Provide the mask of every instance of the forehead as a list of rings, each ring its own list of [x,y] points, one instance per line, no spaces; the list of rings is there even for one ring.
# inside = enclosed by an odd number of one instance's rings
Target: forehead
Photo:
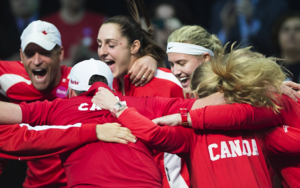
[[[166,54],[168,55],[168,59],[170,62],[174,62],[180,60],[188,60],[195,59],[197,58],[193,55],[188,54],[178,53],[171,52],[171,53]]]
[[[28,52],[51,52],[49,51],[48,51],[40,46],[34,43],[29,43],[26,47],[24,51],[25,53]]]
[[[287,26],[300,25],[300,18],[296,17],[292,18],[290,18],[285,21],[283,25],[283,26]]]
[[[104,24],[100,27],[98,35],[98,39],[101,40],[110,39],[114,39],[119,40],[123,38],[121,35],[119,26],[117,24],[113,24],[109,23],[108,24]]]

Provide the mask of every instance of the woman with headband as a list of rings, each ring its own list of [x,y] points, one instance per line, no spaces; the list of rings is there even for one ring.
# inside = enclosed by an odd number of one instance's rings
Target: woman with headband
[[[195,69],[200,65],[211,60],[212,58],[216,58],[221,51],[223,47],[221,42],[215,35],[211,34],[200,26],[194,25],[192,26],[185,26],[175,31],[169,36],[168,41],[168,45],[167,50],[168,60],[171,66],[171,71],[178,79],[181,83],[185,92],[190,92],[190,78]],[[281,92],[296,101],[296,97],[300,99],[300,95],[295,91],[292,88],[299,90],[300,89],[300,85],[289,81],[285,82],[281,85]]]
[[[222,44],[216,36],[209,33],[203,28],[200,26],[193,25],[195,26],[185,26],[175,31],[169,36],[168,41],[167,50],[168,60],[170,64],[172,73],[176,76],[181,83],[185,92],[189,92],[190,90],[189,83],[190,85],[190,77],[195,69],[200,65],[205,62],[210,61],[210,59],[214,57],[214,53],[219,54],[223,47]]]
[[[236,82],[238,92],[235,96],[228,91],[229,95],[225,96],[226,100],[231,101],[233,96],[239,100],[250,104],[240,104],[215,106],[209,106],[192,111],[188,114],[176,114],[168,118],[176,123],[182,123],[184,117],[195,130],[179,126],[171,127],[165,126],[161,127],[156,125],[133,109],[124,109],[116,114],[121,124],[129,128],[133,134],[149,146],[160,150],[177,153],[184,157],[188,165],[191,177],[191,187],[272,187],[272,186],[264,156],[265,153],[273,155],[300,155],[299,142],[300,144],[299,130],[291,127],[299,125],[300,116],[298,115],[300,111],[300,106],[285,95],[278,99],[276,94],[270,93],[269,88],[272,87],[275,91],[279,91],[280,85],[285,76],[280,67],[272,59],[262,58],[254,58],[250,56],[242,56],[249,53],[249,49],[233,50],[228,56],[224,56],[204,65],[204,70],[211,69],[218,72],[216,74],[223,71],[233,75],[239,75],[231,82]],[[99,94],[94,97],[93,102],[104,109],[113,109],[114,104],[117,100],[113,94],[101,93],[110,91],[101,89]],[[166,101],[171,99],[158,99],[159,104],[155,106],[159,109],[166,108],[165,111],[177,105],[177,102],[167,103],[160,101]],[[256,132],[244,130],[232,130],[237,128],[237,123],[240,128],[246,128],[254,130],[277,125],[287,125],[292,126],[287,130],[286,126],[274,128]],[[198,130],[206,128],[212,129],[212,123],[216,126],[219,124],[224,124],[232,131],[216,130]],[[215,87],[211,94],[217,91],[219,81],[213,77],[211,82],[216,82]],[[243,73],[252,70],[252,73],[240,75],[241,68]],[[240,87],[240,83],[246,84],[246,90]],[[195,102],[192,108],[199,107],[199,103]],[[275,77],[270,79],[270,75],[276,75]],[[247,95],[250,91],[251,99]],[[207,77],[208,82],[212,77]],[[283,140],[278,142],[279,137]],[[256,105],[259,107],[254,107],[250,105]],[[224,84],[230,84],[225,81]]]
[[[137,87],[129,81],[130,76],[129,71],[132,67],[134,62],[139,58],[147,56],[150,56],[159,62],[164,60],[166,54],[164,50],[156,44],[152,39],[152,29],[149,17],[146,12],[145,6],[143,1],[137,1],[143,17],[147,26],[147,30],[142,29],[138,10],[134,0],[127,2],[132,17],[120,16],[112,17],[105,21],[99,30],[97,41],[98,43],[98,54],[101,60],[109,66],[113,74],[114,78],[113,87],[116,94],[139,97],[146,96],[176,97],[183,98],[183,93],[182,88],[179,82],[168,69],[161,68],[157,70],[156,75],[149,75],[147,71],[141,78],[150,82],[141,87]],[[175,155],[154,151],[154,158],[158,165],[163,175],[163,186],[166,188],[173,188],[177,187],[184,188],[189,186],[189,178],[187,169],[181,158]]]

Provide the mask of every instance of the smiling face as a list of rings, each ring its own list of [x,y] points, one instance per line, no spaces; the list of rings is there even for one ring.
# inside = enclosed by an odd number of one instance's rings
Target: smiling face
[[[113,74],[114,78],[123,78],[128,72],[131,66],[135,59],[135,58],[131,53],[131,48],[129,44],[128,46],[128,42],[127,38],[122,36],[118,25],[117,24],[107,23],[108,24],[103,24],[99,30],[97,41],[98,43],[98,54],[101,60],[105,62],[110,68]]]
[[[191,91],[190,86],[190,77],[196,68],[204,62],[200,59],[193,55],[184,54],[178,53],[168,53],[168,60],[171,66],[171,70],[172,72],[177,78],[181,83],[184,91],[187,92]]]
[[[20,50],[20,54],[22,62],[31,80],[33,85],[37,90],[44,91],[49,91],[53,89],[59,82],[61,78],[60,65],[61,60],[62,62],[63,56],[63,49],[62,47],[58,49],[55,48],[49,52],[38,45],[33,43],[29,43],[26,47],[24,51]]]

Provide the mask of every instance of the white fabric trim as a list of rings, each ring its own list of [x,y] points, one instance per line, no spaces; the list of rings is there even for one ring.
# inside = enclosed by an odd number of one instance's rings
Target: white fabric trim
[[[33,127],[28,124],[19,124],[20,127],[26,126],[28,129],[29,130],[41,131],[49,129],[67,129],[73,127],[81,127],[82,124],[80,123],[75,123],[77,124],[69,125],[51,125],[53,126],[45,125],[41,125]]]
[[[170,188],[188,188],[188,186],[182,176],[180,172],[181,170],[181,165],[182,163],[181,158],[174,154],[164,153],[164,164],[165,170],[169,183]]]
[[[0,85],[2,90],[6,93],[9,88],[14,85],[21,82],[25,82],[26,84],[31,85],[31,81],[26,79],[21,76],[14,74],[2,74],[4,75],[0,76]]]
[[[172,82],[176,84],[181,88],[182,88],[182,86],[178,79],[171,73],[165,72],[161,70],[157,69],[155,76],[157,78],[164,79]]]
[[[210,50],[204,47],[192,44],[184,43],[173,42],[169,42],[167,46],[167,52],[165,53],[172,53],[170,52],[179,53],[194,55],[201,55],[205,53],[209,53],[211,55],[209,56],[214,56],[214,53]]]

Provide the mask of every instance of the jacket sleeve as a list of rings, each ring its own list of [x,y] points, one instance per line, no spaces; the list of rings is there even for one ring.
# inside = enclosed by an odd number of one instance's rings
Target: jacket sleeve
[[[177,98],[155,97],[132,97],[120,96],[121,100],[126,101],[128,107],[132,107],[136,109],[140,114],[150,119],[152,119],[160,117],[166,115],[173,114],[178,112],[180,108],[186,108],[191,109],[196,99],[185,99]]]
[[[40,101],[33,102],[31,103],[27,103],[23,102],[19,104],[21,108],[22,112],[22,122],[30,124],[31,126],[42,125],[47,125],[51,124],[51,121],[48,120],[52,120],[52,115],[55,111],[57,104],[63,99],[57,99],[53,101],[48,101],[46,100],[42,102]]]
[[[234,130],[235,129],[247,129],[256,130],[272,126],[281,125],[283,124],[281,113],[277,115],[270,109],[263,107],[255,107],[248,104],[232,104],[230,105],[208,106],[203,108],[192,110],[190,112],[193,127],[195,130],[212,129]]]
[[[267,153],[270,154],[274,155],[275,154],[280,155],[299,156],[300,154],[300,129],[292,127],[286,126],[288,125],[283,125],[283,126],[272,128],[262,132],[266,148]]]
[[[5,125],[0,126],[0,135],[1,133],[0,142],[0,157],[3,158],[25,160],[44,157],[64,152],[78,147],[84,144],[93,142],[98,140],[96,134],[96,124],[84,124],[78,123],[73,125],[59,126],[38,126],[32,127],[27,124],[23,124]]]
[[[158,126],[148,119],[139,114],[134,108],[128,108],[123,112],[119,118],[120,123],[124,126],[130,129],[134,135],[151,148],[161,151],[172,153],[188,153],[194,142],[194,131],[191,129],[178,126],[179,127]]]

